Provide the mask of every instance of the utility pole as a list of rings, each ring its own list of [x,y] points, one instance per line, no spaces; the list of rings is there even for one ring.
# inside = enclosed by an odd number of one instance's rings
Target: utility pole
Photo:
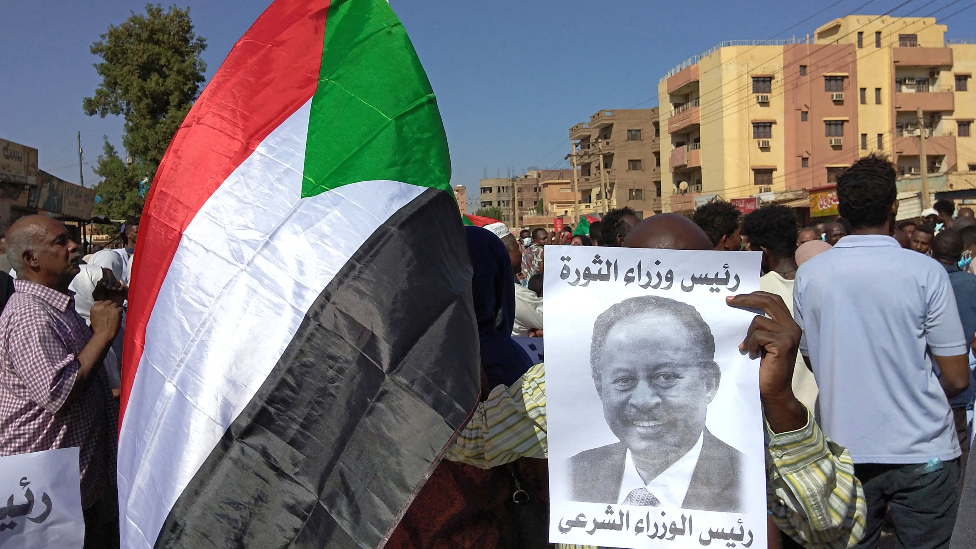
[[[518,216],[517,199],[517,187],[516,178],[511,178],[510,182],[512,186],[512,200],[513,222],[512,228],[516,228],[520,227]]]
[[[922,208],[926,209],[930,207],[929,201],[930,199],[927,169],[927,159],[925,145],[926,136],[922,109],[920,106],[917,110],[917,117],[919,129],[919,150],[921,177],[922,195]]]
[[[571,151],[570,155],[572,168],[572,189],[574,201],[574,228],[578,226],[580,217],[579,212],[578,178],[577,175],[577,163],[576,159],[575,142],[571,141]]]
[[[600,176],[602,201],[603,205],[603,214],[605,215],[609,210],[607,196],[607,192],[609,184],[604,178],[606,174],[606,170],[604,162],[604,157],[602,149],[602,142],[599,146]]]
[[[84,187],[83,170],[83,158],[82,156],[83,152],[81,144],[81,140],[80,131],[78,131],[77,136],[78,149],[79,169],[79,182],[82,187]]]

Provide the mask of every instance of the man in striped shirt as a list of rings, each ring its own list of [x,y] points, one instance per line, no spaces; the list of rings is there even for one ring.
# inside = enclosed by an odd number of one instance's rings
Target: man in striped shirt
[[[801,333],[781,298],[772,294],[758,292],[729,298],[729,306],[764,310],[767,316],[757,316],[739,348],[754,357],[762,355],[760,366],[760,393],[766,424],[767,505],[772,521],[784,533],[807,547],[843,548],[855,545],[863,534],[866,510],[863,489],[853,474],[853,464],[846,450],[825,438],[807,410],[793,395],[791,381]],[[489,468],[525,457],[547,458],[547,432],[544,365],[540,364],[531,369],[512,387],[497,386],[476,412],[447,454],[448,459]],[[625,246],[665,249],[703,250],[712,249],[708,237],[690,221],[681,216],[667,214],[654,216],[637,225],[626,239]]]

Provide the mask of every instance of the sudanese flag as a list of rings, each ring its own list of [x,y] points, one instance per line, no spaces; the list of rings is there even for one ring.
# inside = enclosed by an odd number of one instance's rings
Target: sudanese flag
[[[477,330],[470,295],[471,268],[451,186],[448,146],[432,89],[405,31],[386,0],[276,0],[236,44],[177,132],[157,173],[143,213],[127,321],[118,470],[122,547],[252,548],[373,547],[382,545],[476,403],[479,387]]]

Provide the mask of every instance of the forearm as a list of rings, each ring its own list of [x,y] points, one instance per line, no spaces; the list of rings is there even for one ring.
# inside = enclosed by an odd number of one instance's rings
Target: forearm
[[[95,334],[83,350],[77,355],[76,359],[79,365],[74,384],[65,401],[65,405],[69,405],[84,392],[93,377],[97,371],[96,369],[101,363],[111,346],[113,338],[108,338],[103,335]]]
[[[775,395],[761,395],[762,409],[767,422],[773,433],[783,433],[801,430],[808,422],[808,412],[795,396],[791,389]]]

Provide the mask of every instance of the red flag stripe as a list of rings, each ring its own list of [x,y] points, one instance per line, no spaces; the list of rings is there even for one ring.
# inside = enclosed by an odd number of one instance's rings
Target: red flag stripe
[[[319,76],[329,0],[310,0],[306,2],[274,2],[235,45],[191,110],[173,139],[156,175],[145,206],[134,262],[126,325],[126,340],[123,362],[121,412],[123,417],[138,364],[143,353],[146,328],[158,295],[184,231],[205,202],[270,133],[314,95]],[[206,276],[205,266],[201,265],[201,276]]]

